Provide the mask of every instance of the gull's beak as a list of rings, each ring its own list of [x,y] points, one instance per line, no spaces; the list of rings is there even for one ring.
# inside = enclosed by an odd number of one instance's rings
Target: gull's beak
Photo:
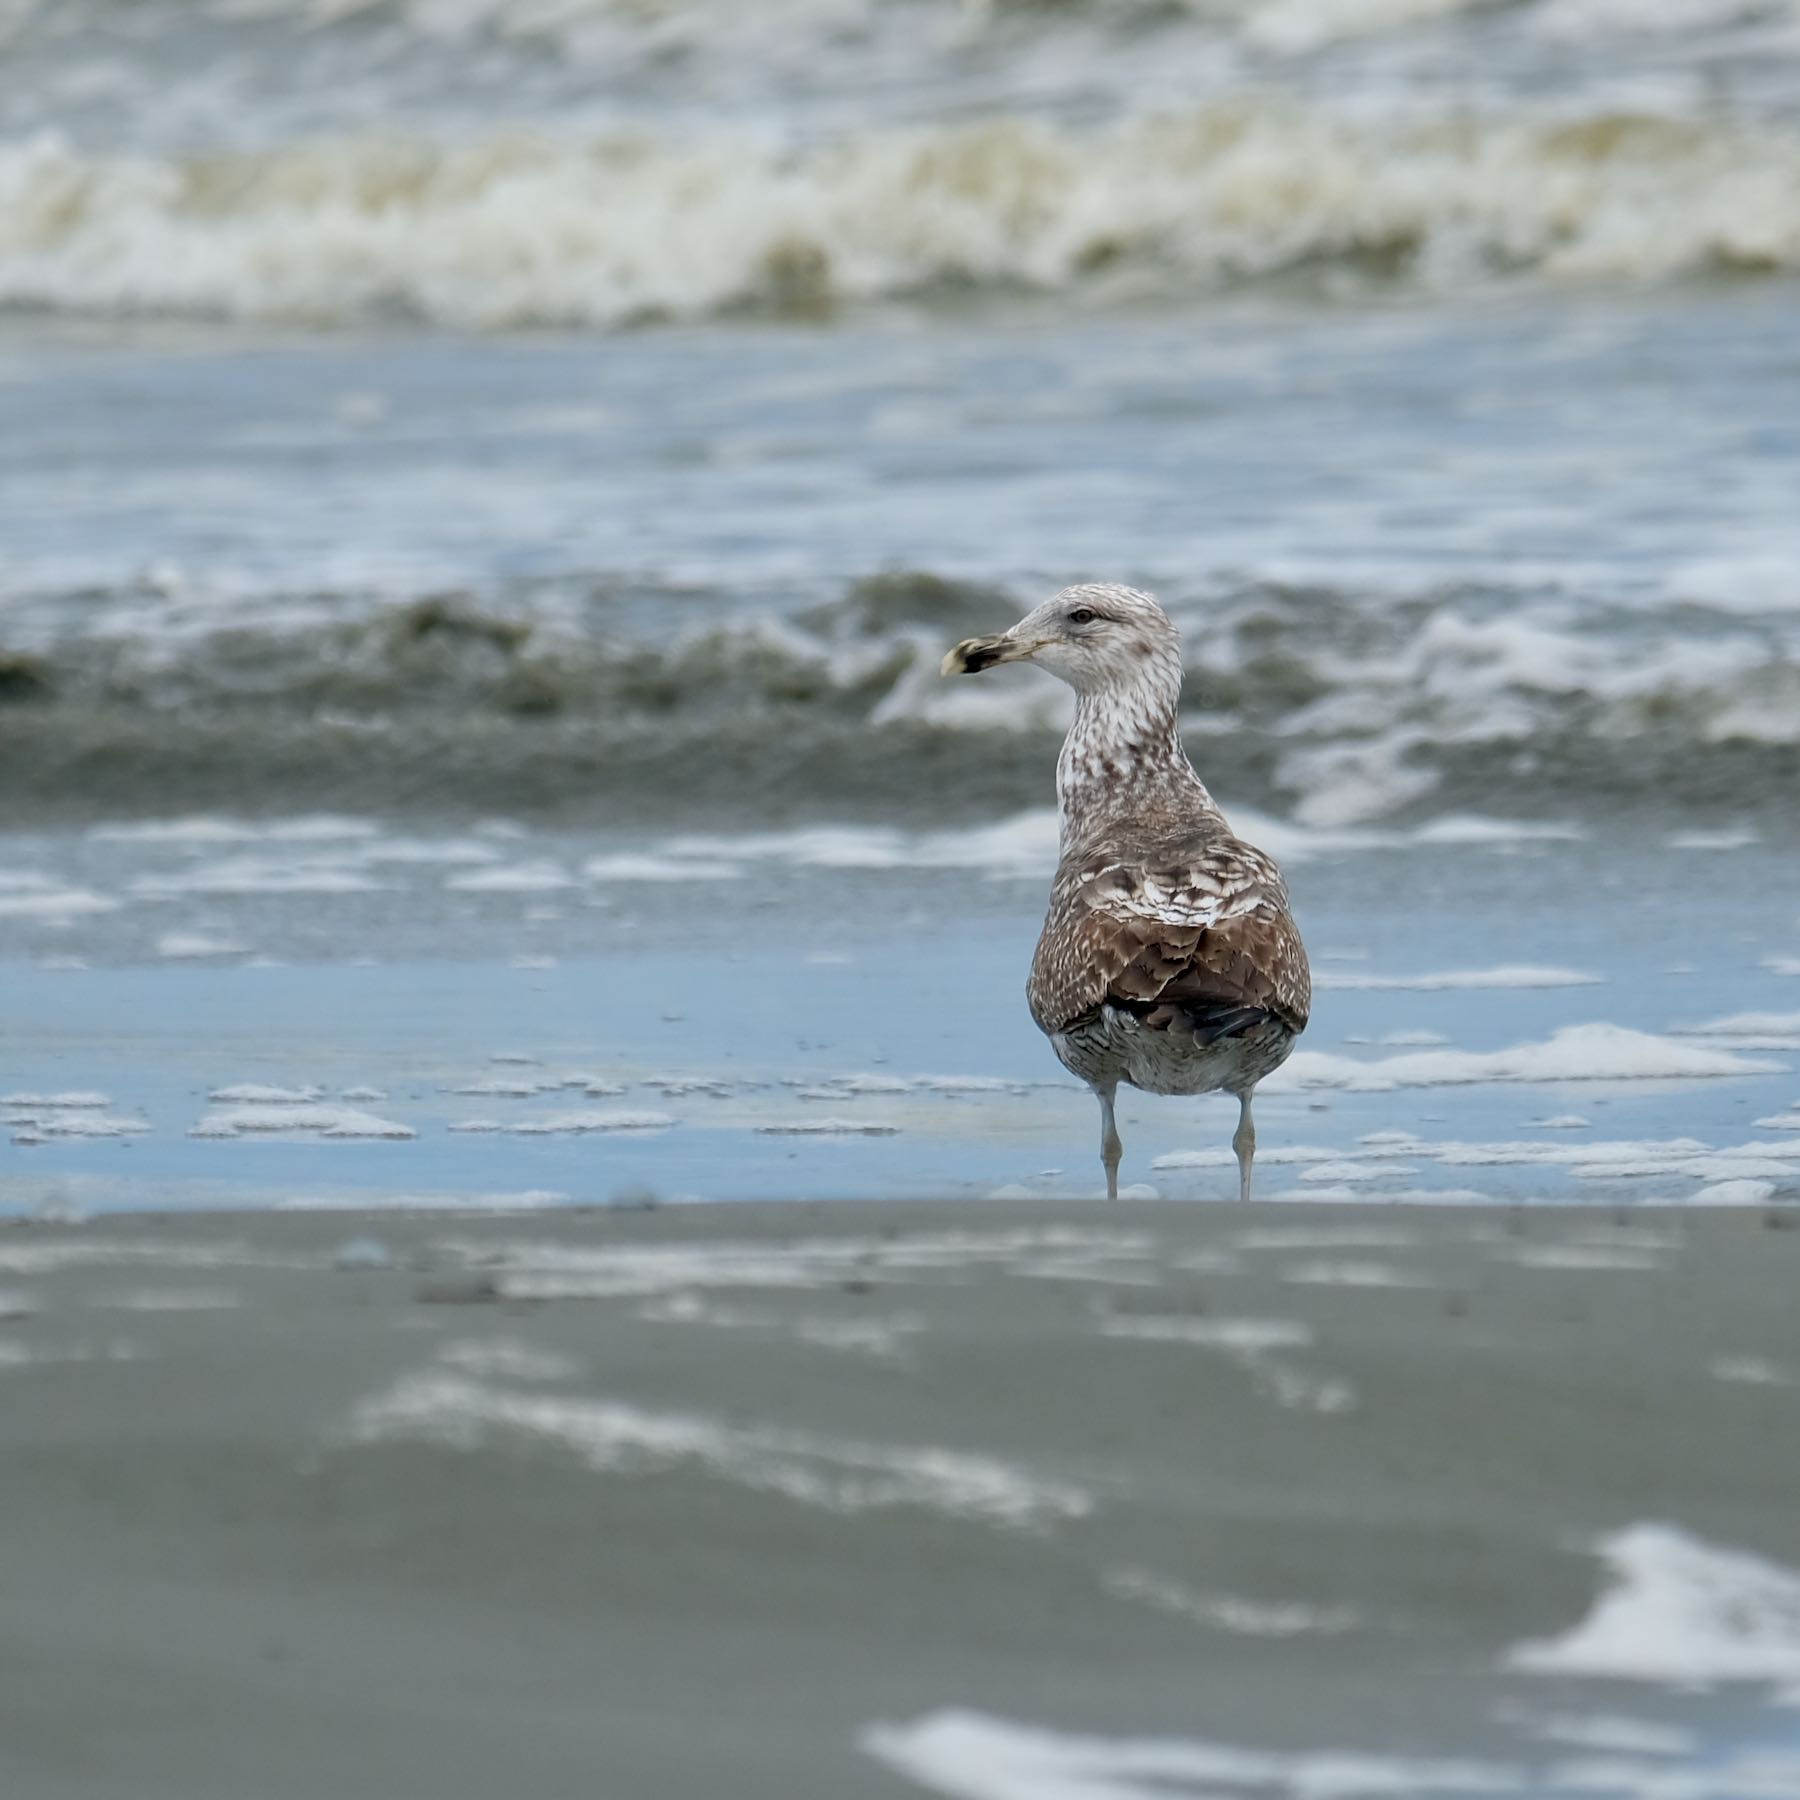
[[[978,673],[999,664],[1030,659],[1042,645],[1041,641],[1019,639],[1010,632],[993,636],[973,638],[961,642],[946,654],[940,666],[941,676]]]

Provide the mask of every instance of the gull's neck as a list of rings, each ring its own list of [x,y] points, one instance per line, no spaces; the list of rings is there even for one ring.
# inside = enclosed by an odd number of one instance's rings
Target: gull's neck
[[[1064,854],[1116,821],[1139,816],[1196,818],[1207,815],[1223,823],[1222,815],[1189,760],[1179,734],[1178,713],[1181,670],[1178,653],[1146,666],[1137,682],[1079,693],[1075,717],[1058,758],[1057,786],[1061,823],[1061,848]]]

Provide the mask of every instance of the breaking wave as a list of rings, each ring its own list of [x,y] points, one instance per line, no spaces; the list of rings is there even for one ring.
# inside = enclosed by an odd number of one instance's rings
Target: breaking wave
[[[1282,278],[1449,289],[1496,278],[1638,285],[1692,275],[1800,270],[1800,135],[1787,128],[1603,112],[1568,118],[1450,116],[1359,122],[1295,99],[1234,100],[1084,131],[1017,115],[971,123],[858,131],[796,149],[751,132],[702,140],[619,135],[581,142],[522,131],[455,141],[354,134],[198,154],[85,154],[51,133],[0,146],[0,304],[90,315],[168,314],[331,327],[392,318],[460,328],[590,328],[758,311],[805,317],[860,303],[1030,293],[1108,300],[1179,299]]]
[[[1018,614],[1026,597],[916,573],[871,578],[811,610],[744,612],[741,599],[557,584],[378,604],[367,595],[307,595],[250,606],[145,592],[18,608],[0,653],[0,743],[18,795],[67,809],[182,800],[217,805],[264,793],[292,802],[390,801],[568,811],[717,805],[793,813],[850,800],[899,816],[1041,803],[1050,744],[1066,718],[1066,691],[1027,672],[979,683],[943,683],[936,669],[944,644]],[[1692,603],[1632,614],[1552,594],[1442,587],[1399,598],[1256,582],[1170,599],[1189,646],[1187,726],[1196,761],[1222,791],[1324,828],[1453,804],[1489,810],[1783,805],[1800,768],[1800,629],[1791,613],[1727,618]]]

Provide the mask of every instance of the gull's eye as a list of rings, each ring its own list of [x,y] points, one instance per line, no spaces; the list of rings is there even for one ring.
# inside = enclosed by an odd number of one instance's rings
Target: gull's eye
[[[1096,621],[1098,614],[1090,608],[1081,607],[1071,610],[1067,615],[1068,622],[1075,625],[1087,625]]]

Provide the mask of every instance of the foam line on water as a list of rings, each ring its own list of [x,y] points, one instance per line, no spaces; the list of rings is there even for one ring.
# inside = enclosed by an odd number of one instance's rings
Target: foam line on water
[[[1506,1653],[1506,1667],[1534,1674],[1635,1680],[1680,1687],[1722,1682],[1781,1684],[1800,1699],[1800,1573],[1760,1555],[1714,1545],[1677,1526],[1646,1521],[1602,1538],[1593,1548],[1606,1570],[1604,1589],[1583,1618],[1560,1635],[1523,1642]]]
[[[864,1753],[924,1791],[955,1800],[1315,1800],[1437,1800],[1446,1795],[1513,1797],[1524,1795],[1590,1796],[1606,1800],[1800,1800],[1800,1756],[1787,1747],[1690,1748],[1680,1734],[1654,1728],[1606,1727],[1604,1716],[1555,1734],[1581,1753],[1546,1762],[1538,1745],[1524,1758],[1473,1758],[1373,1752],[1348,1747],[1266,1750],[1199,1738],[1107,1735],[1012,1720],[954,1705],[904,1721],[881,1721],[863,1728],[856,1740]]]
[[[694,1468],[724,1481],[842,1513],[909,1505],[992,1526],[1039,1531],[1087,1515],[1093,1508],[1092,1496],[1072,1484],[1040,1476],[996,1457],[936,1447],[866,1443],[773,1426],[741,1425],[604,1398],[556,1398],[504,1389],[458,1376],[435,1373],[410,1377],[357,1407],[350,1433],[359,1442],[423,1441],[471,1452],[521,1437],[559,1445],[596,1471],[641,1476]]]
[[[1601,1022],[1563,1027],[1544,1040],[1495,1051],[1429,1050],[1365,1061],[1314,1051],[1297,1051],[1285,1066],[1262,1085],[1269,1091],[1333,1088],[1356,1092],[1376,1092],[1399,1088],[1523,1082],[1698,1080],[1781,1072],[1783,1064]]]
[[[397,314],[457,328],[611,327],[652,318],[697,319],[752,305],[797,312],[959,288],[1067,293],[1101,286],[1192,296],[1334,262],[1357,268],[1384,259],[1410,284],[1452,291],[1491,276],[1637,285],[1698,273],[1756,274],[1800,268],[1800,139],[1786,129],[1605,114],[1552,121],[1526,114],[1357,119],[1285,97],[1250,97],[1083,130],[1018,116],[904,129],[853,130],[818,146],[775,147],[762,132],[671,140],[645,135],[575,141],[519,130],[442,143],[398,134],[336,136],[186,157],[93,155],[49,134],[0,146],[0,302],[78,313],[157,313],[337,327]]]

